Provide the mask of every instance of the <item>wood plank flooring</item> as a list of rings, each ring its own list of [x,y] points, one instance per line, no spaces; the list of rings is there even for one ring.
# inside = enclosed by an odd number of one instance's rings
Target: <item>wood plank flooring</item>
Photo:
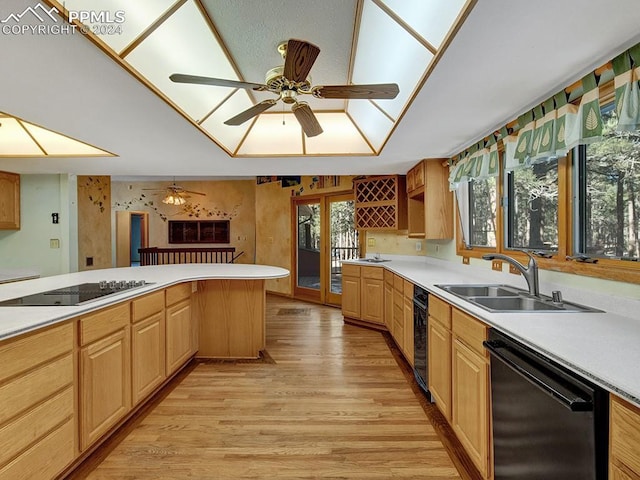
[[[261,362],[200,362],[167,389],[153,406],[128,425],[111,441],[71,475],[69,479],[190,479],[455,479],[460,477],[420,403],[380,332],[343,324],[341,312],[337,309],[269,296],[267,304],[267,358]]]

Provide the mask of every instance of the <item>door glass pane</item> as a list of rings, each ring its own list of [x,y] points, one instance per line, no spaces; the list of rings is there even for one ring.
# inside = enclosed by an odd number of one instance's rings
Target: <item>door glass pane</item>
[[[359,258],[358,241],[358,232],[355,228],[355,203],[352,199],[348,201],[334,201],[330,203],[330,260],[331,264],[330,271],[330,292],[340,294],[341,292],[341,261]]]
[[[298,286],[318,290],[320,290],[320,271],[321,267],[320,260],[320,203],[297,204],[297,278]]]

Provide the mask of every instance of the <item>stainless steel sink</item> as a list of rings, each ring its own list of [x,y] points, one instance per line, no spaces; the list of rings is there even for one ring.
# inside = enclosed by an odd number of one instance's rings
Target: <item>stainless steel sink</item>
[[[371,263],[379,263],[391,261],[389,259],[373,258],[361,258],[357,260],[359,261]]]
[[[491,284],[479,285],[460,284],[456,285],[435,285],[440,288],[488,311],[504,313],[511,312],[598,312],[601,310],[570,302],[554,302],[552,298],[544,295],[537,297],[533,296],[524,290],[506,285],[495,285]]]
[[[463,297],[492,297],[515,296],[525,292],[524,291],[516,288],[504,285],[438,285],[438,286],[455,295]]]

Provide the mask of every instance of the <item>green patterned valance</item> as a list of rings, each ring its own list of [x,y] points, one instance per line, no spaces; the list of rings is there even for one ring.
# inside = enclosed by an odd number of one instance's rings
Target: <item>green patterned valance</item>
[[[615,76],[614,80],[615,98],[615,108],[618,119],[617,131],[637,131],[640,127],[640,44],[615,58],[612,62]],[[635,66],[635,70],[632,65],[632,61]]]
[[[567,151],[578,145],[591,143],[600,139],[602,134],[602,121],[599,100],[599,89],[593,72],[582,78],[583,93],[577,113],[575,117],[567,115],[566,128],[566,143]]]
[[[471,147],[468,151],[461,155],[461,159],[450,169],[450,174],[449,178],[450,190],[457,190],[461,184],[476,180],[492,177],[497,177],[499,174],[499,166],[498,145],[493,137],[487,143],[481,142]]]

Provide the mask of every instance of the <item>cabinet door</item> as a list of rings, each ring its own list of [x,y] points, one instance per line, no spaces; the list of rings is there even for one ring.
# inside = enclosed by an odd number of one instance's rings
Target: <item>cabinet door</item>
[[[129,325],[105,338],[83,347],[80,354],[80,372],[81,450],[86,449],[129,411],[131,404],[131,377]]]
[[[412,300],[405,297],[404,302],[404,313],[403,317],[404,323],[404,327],[403,331],[404,339],[403,343],[404,349],[405,357],[411,366],[414,366],[414,327],[413,304]]]
[[[431,317],[429,317],[428,330],[428,367],[429,389],[434,399],[436,404],[446,419],[451,422],[451,333]]]
[[[143,399],[166,379],[165,372],[165,319],[164,310],[131,326],[132,355],[132,400],[134,405]]]
[[[192,355],[192,337],[191,300],[187,299],[166,309],[166,370],[167,376],[176,371]]]
[[[384,321],[388,331],[392,333],[393,325],[393,285],[385,282],[384,305],[385,314],[384,315]]]
[[[383,323],[384,307],[384,281],[380,279],[363,278],[361,282],[361,319],[381,324]]]
[[[469,348],[456,338],[453,345],[452,373],[453,377],[452,386],[452,426],[458,438],[484,478],[488,478],[489,468],[489,400],[488,394],[489,368],[487,361]]]
[[[392,335],[398,347],[404,352],[404,305],[402,292],[394,289],[393,294],[393,326]]]
[[[0,229],[16,230],[20,230],[20,175],[7,172],[0,172]]]
[[[343,276],[342,281],[342,310],[343,316],[356,319],[360,319],[360,277]]]

